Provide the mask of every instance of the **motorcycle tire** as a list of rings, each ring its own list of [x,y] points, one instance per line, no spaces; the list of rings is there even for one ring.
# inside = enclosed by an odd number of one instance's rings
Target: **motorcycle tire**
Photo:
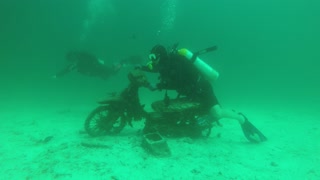
[[[106,135],[113,135],[118,133],[125,127],[126,123],[124,114],[118,111],[113,110],[110,106],[99,106],[90,113],[86,119],[85,122],[84,126],[85,130],[89,135],[94,137]]]

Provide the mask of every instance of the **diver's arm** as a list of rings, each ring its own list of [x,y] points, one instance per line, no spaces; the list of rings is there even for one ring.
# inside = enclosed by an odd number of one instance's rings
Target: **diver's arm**
[[[156,73],[157,73],[159,72],[155,69],[151,69],[146,65],[143,66],[141,65],[137,66],[134,68],[137,69],[141,70],[145,72]]]

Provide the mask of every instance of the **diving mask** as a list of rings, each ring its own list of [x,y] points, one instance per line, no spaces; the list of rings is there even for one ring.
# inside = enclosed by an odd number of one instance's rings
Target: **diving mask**
[[[151,70],[152,70],[154,66],[158,64],[160,59],[159,55],[157,55],[153,53],[149,54],[149,60],[151,60],[147,63],[147,67]]]

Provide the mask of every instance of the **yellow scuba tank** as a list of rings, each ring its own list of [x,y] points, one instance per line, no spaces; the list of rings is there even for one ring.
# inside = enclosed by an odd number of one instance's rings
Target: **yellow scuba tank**
[[[219,77],[219,73],[215,70],[209,65],[199,58],[198,56],[187,49],[183,48],[178,50],[178,54],[179,54],[185,57],[192,62],[193,62],[194,66],[210,81],[214,81]]]

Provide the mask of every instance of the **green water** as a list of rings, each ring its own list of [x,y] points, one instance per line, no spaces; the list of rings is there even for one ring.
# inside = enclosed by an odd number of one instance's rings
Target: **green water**
[[[81,179],[81,174],[93,174],[99,177],[126,177],[134,168],[143,178],[146,170],[139,170],[136,162],[120,162],[119,149],[126,150],[120,155],[126,159],[137,158],[140,165],[151,169],[147,177],[155,177],[153,173],[165,163],[174,165],[161,170],[176,173],[176,177],[200,179],[211,177],[219,177],[229,179],[247,179],[251,174],[253,179],[286,179],[294,177],[298,179],[317,179],[319,162],[312,154],[317,154],[319,149],[318,138],[317,115],[320,102],[320,50],[320,1],[311,0],[113,0],[0,0],[0,102],[3,139],[0,148],[0,159],[5,170],[0,175],[16,179],[30,179],[39,177],[67,179],[72,172],[74,179]],[[70,50],[87,50],[110,64],[132,55],[142,55],[147,59],[149,51],[155,44],[160,43],[169,46],[177,42],[182,46],[194,51],[214,45],[218,45],[218,50],[201,56],[203,60],[219,71],[220,77],[215,84],[215,90],[221,104],[231,108],[238,108],[250,117],[254,117],[252,121],[264,130],[270,141],[260,146],[247,145],[239,127],[235,128],[228,122],[221,139],[213,137],[204,142],[191,143],[177,140],[183,147],[173,144],[173,149],[182,151],[180,160],[187,158],[192,163],[180,164],[174,159],[157,160],[140,156],[142,149],[126,136],[130,132],[136,133],[136,129],[123,133],[115,143],[115,148],[110,150],[119,159],[107,159],[121,168],[111,169],[108,165],[108,171],[113,173],[105,175],[105,152],[79,149],[79,141],[88,137],[75,132],[82,128],[84,120],[89,112],[96,106],[96,101],[105,97],[107,92],[118,92],[127,85],[127,72],[133,67],[126,67],[117,75],[107,80],[82,76],[74,72],[60,79],[53,80],[49,78],[65,65],[65,53]],[[163,92],[150,92],[144,88],[142,99],[143,103],[150,103],[150,99],[163,96]],[[35,145],[33,141],[47,136],[54,136],[52,143],[44,146]],[[198,161],[199,155],[191,156],[188,152],[192,150],[200,151],[203,146],[208,157]],[[128,144],[133,147],[135,151],[127,151]],[[103,158],[93,160],[89,157],[99,157],[103,153]],[[156,81],[158,77],[150,75],[150,79]],[[260,163],[255,166],[255,157]],[[203,173],[212,174],[216,176],[207,176]],[[175,176],[169,173],[166,178]],[[287,112],[296,114],[289,116]],[[303,114],[299,112],[312,112]]]
[[[303,100],[310,99],[319,101],[318,93],[320,89],[318,69],[320,56],[318,49],[320,43],[319,2],[310,0],[270,1],[255,1],[251,0],[241,1],[213,1],[205,0],[196,3],[190,0],[154,1],[115,1],[109,0],[103,1],[95,0],[43,1],[33,0],[29,1],[1,1],[0,12],[1,27],[0,32],[0,40],[1,78],[5,93],[12,93],[12,89],[16,89],[15,85],[31,82],[32,86],[43,91],[50,89],[50,83],[44,82],[48,76],[63,66],[65,52],[71,49],[82,49],[87,50],[108,61],[113,62],[128,55],[137,54],[147,56],[148,52],[154,44],[159,43],[170,45],[176,42],[180,42],[181,47],[186,47],[192,50],[196,50],[213,45],[219,46],[219,51],[203,56],[203,59],[213,66],[222,74],[217,89],[220,93],[221,98],[226,96],[231,97],[254,95],[260,99],[259,95],[267,96],[276,99],[280,97]],[[18,88],[33,88],[27,85]]]

